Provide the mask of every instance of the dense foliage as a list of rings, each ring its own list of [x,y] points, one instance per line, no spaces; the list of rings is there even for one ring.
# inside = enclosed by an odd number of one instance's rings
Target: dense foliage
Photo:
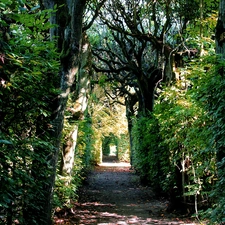
[[[211,64],[214,60],[213,55],[209,59],[200,62],[197,68],[192,68],[191,79],[179,81],[171,87],[164,88],[163,92],[157,101],[154,111],[150,116],[138,119],[134,124],[133,130],[134,142],[134,165],[144,180],[153,186],[160,194],[167,193],[172,201],[169,210],[179,209],[187,210],[199,216],[199,210],[213,205],[216,194],[215,188],[217,177],[216,153],[218,146],[217,141],[221,122],[215,123],[218,113],[215,114],[215,109],[211,111],[213,101],[210,92],[213,91],[213,97],[217,92],[219,96],[223,95],[222,89],[215,91],[216,81],[222,85],[220,75],[216,75],[216,71]],[[221,211],[217,215],[212,216],[217,222]],[[189,90],[185,89],[185,84],[189,83]],[[208,72],[204,70],[204,67],[211,68]],[[219,104],[216,110],[224,108]],[[219,206],[216,211],[222,208]],[[214,99],[219,103],[218,99]],[[199,68],[202,68],[201,72]]]
[[[46,40],[46,31],[50,28],[50,24],[45,22],[49,17],[51,11],[37,11],[35,7],[31,9],[29,14],[20,7],[17,2],[3,1],[0,8],[1,12],[0,24],[1,30],[1,41],[0,52],[1,56],[0,75],[1,82],[0,87],[0,96],[1,94],[0,107],[0,144],[1,188],[1,212],[8,217],[1,217],[6,224],[11,224],[15,221],[25,224],[26,217],[30,217],[32,211],[42,217],[42,208],[36,208],[36,202],[45,202],[45,190],[42,188],[47,184],[50,173],[48,160],[48,156],[52,153],[53,147],[50,135],[51,126],[50,122],[52,113],[54,109],[54,98],[58,95],[57,86],[57,74],[59,65],[58,54],[55,49],[54,43]],[[30,223],[35,224],[31,217]],[[36,181],[40,181],[40,176],[43,183]],[[45,23],[44,27],[39,25]]]
[[[196,82],[195,96],[203,107],[211,121],[208,128],[209,135],[206,137],[209,141],[208,145],[207,154],[212,148],[216,154],[216,158],[215,162],[216,170],[210,170],[210,174],[215,177],[213,184],[215,184],[211,193],[211,196],[214,201],[214,203],[208,211],[212,222],[216,223],[225,222],[224,211],[224,193],[222,190],[224,183],[224,140],[223,136],[224,130],[224,118],[223,114],[224,110],[224,81],[223,76],[220,69],[224,67],[224,61],[217,57],[210,57],[205,60],[201,63],[208,68],[206,73],[202,73],[201,79]],[[213,158],[210,158],[211,163]],[[199,70],[197,73],[199,74]]]
[[[224,60],[215,54],[215,44],[213,39],[224,40],[215,33],[217,15],[218,1],[211,0],[177,1],[170,0],[162,1],[122,1],[89,1],[82,28],[82,14],[71,19],[68,13],[65,18],[65,5],[56,6],[47,10],[43,8],[52,4],[46,0],[39,6],[36,1],[26,1],[2,0],[0,4],[0,181],[0,218],[4,224],[46,224],[45,205],[51,205],[52,182],[56,176],[54,192],[54,207],[70,207],[77,197],[76,193],[82,182],[84,172],[93,165],[102,161],[102,154],[110,154],[113,145],[119,160],[129,161],[131,154],[132,165],[145,183],[151,184],[159,195],[166,195],[170,201],[169,211],[181,209],[185,212],[194,213],[198,219],[204,214],[213,223],[217,224],[225,221],[224,213],[225,199],[223,188],[225,181],[224,122]],[[74,1],[75,8],[84,7],[85,2]],[[57,159],[57,142],[63,155]],[[61,110],[61,118],[55,115]],[[58,35],[54,39],[53,34],[56,30]],[[57,163],[57,174],[53,170]],[[48,21],[53,21],[59,24],[52,24]],[[56,13],[58,17],[54,20]]]

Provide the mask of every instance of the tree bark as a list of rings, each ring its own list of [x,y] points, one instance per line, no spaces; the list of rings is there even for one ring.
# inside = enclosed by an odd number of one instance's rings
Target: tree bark
[[[131,167],[133,164],[133,151],[134,153],[133,146],[132,129],[132,117],[134,116],[135,112],[134,107],[135,105],[138,101],[136,93],[132,93],[134,94],[128,94],[126,98],[125,96],[126,113],[126,115],[128,123],[128,130],[130,146],[130,161]]]
[[[67,138],[67,142],[62,151],[62,157],[60,169],[60,174],[64,176],[71,176],[74,162],[74,157],[77,140],[78,131],[79,125],[79,120],[82,120],[84,117],[84,113],[87,108],[88,102],[88,96],[90,92],[90,81],[91,59],[91,53],[90,44],[88,40],[87,36],[84,32],[82,40],[81,59],[81,63],[78,75],[77,82],[77,88],[75,96],[75,102],[72,107],[71,107],[66,110],[70,111],[74,118],[73,122],[74,121],[77,121],[77,123],[73,128],[71,132]]]
[[[154,99],[155,89],[157,85],[163,78],[162,70],[154,67],[152,67],[146,72],[150,74],[140,76],[140,75],[137,74],[138,85],[139,89],[138,98],[139,105],[138,114],[140,116],[147,116],[148,113],[153,111],[154,103]]]
[[[61,67],[59,73],[59,79],[60,87],[55,88],[60,88],[61,92],[55,105],[56,109],[52,116],[52,128],[49,132],[52,139],[53,148],[52,152],[48,152],[47,157],[49,164],[50,175],[45,177],[39,176],[37,182],[43,184],[44,195],[41,201],[35,201],[38,196],[34,196],[33,201],[28,203],[26,211],[27,215],[23,224],[38,224],[47,225],[51,224],[52,218],[52,198],[56,172],[56,168],[58,160],[58,156],[61,143],[61,138],[64,120],[64,113],[66,108],[68,97],[74,84],[79,67],[79,57],[81,49],[82,26],[83,14],[86,4],[86,0],[43,0],[41,3],[45,9],[54,9],[55,6],[61,6],[52,16],[50,20],[53,23],[57,25],[57,27],[50,29],[50,36],[53,40],[57,36],[57,43],[59,52],[61,52]],[[33,213],[36,208],[41,209],[41,215],[38,213]],[[47,168],[38,168],[40,171]]]

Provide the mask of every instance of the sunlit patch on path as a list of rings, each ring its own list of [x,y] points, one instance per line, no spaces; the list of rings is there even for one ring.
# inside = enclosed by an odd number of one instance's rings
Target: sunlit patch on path
[[[196,224],[193,219],[187,218],[181,219],[174,215],[166,213],[166,210],[168,202],[164,199],[156,198],[151,189],[140,184],[139,178],[130,167],[130,163],[119,163],[105,162],[95,167],[97,168],[89,174],[87,181],[81,189],[79,202],[74,204],[73,208],[70,210],[65,210],[57,213],[55,217],[55,224],[72,224],[83,225],[87,224],[100,225],[129,225],[127,224],[143,225],[147,224],[172,225],[182,224],[185,225],[192,225]]]

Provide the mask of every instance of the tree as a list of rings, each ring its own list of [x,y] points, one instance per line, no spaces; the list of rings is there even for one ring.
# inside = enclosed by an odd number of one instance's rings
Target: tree
[[[56,40],[54,37],[58,36],[58,49],[61,54],[60,56],[61,62],[61,69],[57,78],[57,79],[52,76],[57,73],[56,71],[48,73],[48,71],[41,69],[41,73],[49,74],[49,79],[54,78],[55,82],[54,89],[61,88],[60,94],[56,100],[51,102],[52,106],[51,107],[52,111],[50,117],[47,118],[52,120],[51,121],[44,119],[47,115],[45,111],[42,111],[41,115],[37,120],[36,128],[36,133],[40,138],[37,143],[42,143],[42,145],[31,145],[35,154],[43,154],[41,158],[32,159],[31,164],[32,173],[31,178],[38,184],[42,191],[41,194],[32,195],[31,191],[36,189],[29,190],[29,199],[25,200],[24,219],[23,224],[51,224],[52,208],[52,193],[55,179],[56,167],[61,140],[61,136],[63,125],[64,113],[69,92],[73,84],[78,67],[79,60],[81,34],[82,32],[82,19],[85,6],[85,1],[76,1],[67,3],[63,2],[57,2],[59,6],[64,4],[63,8],[53,11],[53,10],[57,8],[55,0],[42,2],[46,9],[52,10],[51,22],[58,25],[58,27],[45,27],[46,30],[50,28],[51,40],[53,44]],[[29,37],[32,33],[32,21],[38,23],[43,24],[43,20],[29,20],[26,10],[23,15],[23,22],[26,22],[28,27]],[[51,137],[50,146],[45,142]],[[36,174],[38,173],[35,171],[47,171],[49,172]],[[35,54],[43,55],[36,51]],[[19,61],[14,61],[18,65]],[[22,119],[22,115],[17,118]],[[30,132],[28,127],[26,132]],[[43,127],[47,125],[49,128]],[[17,102],[16,107],[19,106]],[[22,43],[16,43],[20,45]],[[39,101],[41,98],[39,95]],[[37,191],[38,194],[39,187]]]
[[[100,15],[100,19],[94,24],[98,24],[98,29],[103,23],[102,30],[98,31],[102,36],[100,45],[96,45],[93,49],[93,55],[97,58],[95,68],[97,72],[102,72],[106,74],[110,80],[115,80],[124,85],[120,85],[120,90],[126,92],[125,86],[129,86],[135,89],[139,105],[139,113],[144,115],[149,111],[153,111],[154,99],[154,95],[159,84],[163,82],[169,84],[175,79],[180,79],[178,67],[182,66],[183,57],[191,57],[198,52],[196,48],[190,49],[191,45],[186,40],[188,37],[188,33],[186,30],[190,21],[194,21],[195,18],[199,16],[197,11],[199,6],[197,2],[183,1],[164,1],[160,2],[152,1],[127,1],[125,6],[122,1],[107,1],[102,8]],[[191,14],[186,12],[186,7],[192,8]]]
[[[197,50],[189,50],[188,44],[186,44],[185,39],[188,35],[186,31],[189,22],[194,20],[197,16],[197,7],[196,2],[192,3],[188,1],[164,1],[160,2],[154,1],[127,1],[125,6],[122,1],[109,1],[105,3],[100,15],[100,20],[96,22],[101,38],[97,41],[93,47],[93,54],[95,58],[94,68],[96,72],[104,73],[108,77],[104,80],[112,83],[118,95],[124,96],[126,100],[129,129],[131,132],[132,128],[131,118],[134,116],[134,106],[138,101],[138,112],[139,116],[149,116],[148,112],[154,111],[154,102],[159,86],[163,83],[169,85],[175,78],[180,79],[179,67],[183,66],[183,59],[185,55],[188,57],[197,53]],[[185,8],[187,6],[194,9],[191,14],[187,14]],[[99,24],[104,24],[102,30],[99,30]],[[130,137],[130,142],[132,146],[132,137]]]
[[[211,171],[215,172],[214,155],[213,149],[217,149],[218,175],[217,189],[213,195],[219,200],[217,207],[212,215],[215,221],[224,221],[222,209],[225,202],[221,191],[224,184],[224,144],[223,140],[224,128],[223,102],[224,96],[224,64],[220,58],[224,59],[224,20],[223,16],[224,2],[221,1],[219,18],[217,26],[216,38],[218,58],[211,57],[211,62],[206,64],[204,60],[192,61],[198,51],[202,56],[213,52],[214,45],[210,41],[214,19],[208,19],[208,14],[212,15],[212,10],[216,9],[217,1],[208,0],[204,1],[174,0],[155,1],[133,0],[119,1],[43,0],[40,7],[35,1],[27,2],[3,0],[0,4],[0,130],[1,207],[4,211],[4,223],[11,224],[17,219],[21,224],[51,224],[52,197],[60,148],[62,147],[63,158],[60,170],[61,174],[71,177],[74,164],[73,160],[77,138],[78,124],[90,126],[91,121],[96,122],[95,133],[98,136],[102,135],[98,128],[102,128],[101,123],[106,123],[104,134],[106,140],[114,131],[108,123],[111,114],[116,121],[117,115],[112,104],[119,101],[126,105],[131,150],[134,157],[135,165],[154,186],[166,192],[175,184],[179,185],[181,195],[184,200],[201,197],[203,180],[209,190],[211,186],[207,180],[214,178]],[[103,111],[94,118],[98,109],[93,108],[93,119],[89,118],[91,114],[87,114],[86,120],[82,120],[90,90],[96,82],[104,88],[105,93],[111,100],[107,98],[102,102]],[[84,32],[87,28],[91,41],[94,59],[95,80],[90,82],[89,71],[84,71],[91,66],[90,47],[84,53],[84,46],[89,45]],[[77,152],[80,158],[84,157],[89,158],[90,149],[83,154],[79,148]],[[185,168],[186,154],[191,161],[191,166]],[[138,118],[133,129],[133,118],[137,112],[138,108]],[[211,145],[203,140],[208,134],[211,138]],[[176,167],[179,167],[179,178],[174,177]],[[81,138],[90,137],[81,130]],[[64,131],[66,140],[62,146],[62,135]],[[117,128],[117,139],[123,134]],[[101,148],[101,139],[98,139],[98,147]],[[187,93],[187,89],[192,89],[192,94]],[[80,145],[85,141],[77,140]],[[186,78],[192,72],[194,76]],[[197,102],[190,101],[191,96]],[[206,156],[213,162],[207,162]],[[170,88],[162,88],[164,84]],[[84,21],[85,8],[87,13]],[[215,61],[215,68],[211,63]]]
[[[154,111],[154,94],[159,81],[163,81],[169,86],[171,86],[171,93],[162,100],[162,109],[160,107],[160,118],[165,117],[162,121],[158,121],[153,118],[139,118],[137,125],[134,130],[135,146],[133,150],[136,162],[136,166],[153,184],[155,175],[148,169],[152,166],[160,169],[154,172],[162,177],[160,182],[159,178],[155,183],[155,186],[168,191],[173,188],[173,182],[177,185],[179,190],[176,194],[180,196],[180,203],[194,200],[197,208],[198,198],[202,198],[203,194],[201,180],[207,183],[204,178],[206,169],[208,164],[214,169],[214,164],[209,162],[201,157],[202,148],[207,148],[208,142],[205,146],[201,140],[195,137],[195,141],[200,145],[194,149],[190,138],[195,136],[191,133],[195,130],[202,133],[203,136],[208,134],[203,128],[203,132],[199,127],[205,118],[208,123],[198,105],[193,104],[189,113],[186,108],[189,104],[182,97],[191,86],[190,81],[186,80],[186,74],[191,73],[189,70],[185,71],[182,67],[189,66],[190,61],[197,56],[200,51],[202,56],[212,51],[212,42],[210,38],[213,32],[214,19],[210,19],[209,15],[213,15],[217,2],[213,1],[208,1],[202,6],[202,2],[194,1],[166,1],[158,2],[132,1],[126,1],[126,6],[120,1],[114,1],[112,2],[107,2],[101,16],[101,22],[106,25],[110,32],[106,29],[102,29],[102,37],[101,44],[93,49],[96,60],[95,70],[106,75],[105,80],[113,83],[116,79],[115,86],[120,94],[124,95],[127,99],[129,87],[134,90],[139,106],[139,112],[146,116],[148,111]],[[194,163],[191,167],[186,168],[184,163],[188,157],[194,158],[193,154],[201,161],[207,161],[201,167]],[[168,104],[169,109],[163,106],[170,97],[178,100],[173,106]],[[156,154],[155,150],[164,143],[168,143],[164,146],[164,152]],[[161,129],[162,133],[155,135],[155,143],[152,141],[154,132],[150,129]],[[172,180],[170,184],[165,178],[162,171],[167,171]],[[171,157],[173,162],[167,167],[165,163],[172,152],[175,154]],[[149,132],[145,133],[141,130],[144,122]],[[213,150],[207,152],[213,161],[214,157]],[[164,164],[159,160],[162,155],[164,155]],[[158,72],[159,77],[155,76],[154,71]],[[127,107],[130,112],[132,112],[133,104],[131,108]],[[168,129],[164,135],[163,128]],[[187,14],[187,8],[192,12]],[[172,118],[171,125],[169,120],[170,116]],[[191,120],[197,116],[198,120]],[[163,165],[162,169],[157,165]],[[173,199],[178,198],[174,194]],[[208,128],[209,124],[203,126]],[[196,33],[199,40],[196,40]],[[170,130],[174,128],[174,133]],[[211,178],[207,178],[211,183]],[[191,169],[193,171],[185,172]],[[151,140],[150,143],[146,140]],[[163,93],[164,89],[160,91]]]
[[[2,156],[11,148],[16,152],[10,156],[10,160],[7,162],[8,156],[2,158],[1,165],[4,170],[2,177],[3,181],[9,174],[9,181],[13,179],[13,183],[5,182],[8,187],[7,193],[3,192],[3,201],[2,205],[7,211],[7,223],[11,225],[13,219],[17,219],[25,224],[51,224],[52,196],[61,141],[65,113],[69,95],[74,88],[79,89],[76,83],[81,81],[77,73],[81,64],[80,59],[83,22],[83,15],[86,5],[86,1],[48,1],[41,1],[41,7],[34,2],[30,3],[15,2],[12,6],[10,1],[5,1],[0,5],[1,15],[0,21],[1,33],[1,70],[1,91],[2,99],[1,104],[5,104],[0,111],[1,134]],[[22,204],[23,212],[16,214]],[[10,164],[14,165],[12,171],[8,172]],[[13,199],[15,195],[19,201],[15,204]],[[20,176],[15,176],[22,167]],[[10,24],[13,34],[10,38]],[[16,34],[20,37],[19,41],[15,39]],[[9,95],[12,101],[6,101]],[[18,191],[14,190],[13,185],[18,189]],[[18,147],[22,151],[15,151]],[[22,215],[18,219],[15,215]],[[59,69],[59,57],[61,65]],[[36,85],[32,89],[32,84]],[[24,114],[27,109],[27,115]]]
[[[83,147],[76,152],[75,150],[77,146],[78,137],[79,129],[79,123],[83,129],[84,124],[88,126],[87,124],[89,120],[88,104],[88,100],[90,96],[91,91],[92,61],[91,46],[87,35],[86,30],[90,28],[95,19],[98,15],[98,11],[101,7],[105,0],[102,1],[96,2],[96,6],[93,2],[88,2],[86,12],[92,15],[88,18],[84,18],[84,21],[82,21],[82,35],[81,48],[79,60],[79,69],[76,75],[76,82],[72,86],[71,91],[69,95],[69,100],[66,108],[64,122],[65,124],[63,132],[62,149],[62,154],[60,166],[59,170],[60,180],[63,181],[63,185],[66,185],[68,189],[71,182],[74,178],[73,170],[74,166],[79,167],[78,165],[74,165],[76,160],[75,157],[79,157],[80,153],[86,155],[84,152],[88,150]],[[81,164],[84,163],[88,168],[88,165],[92,159],[92,153],[93,152],[89,151],[90,156],[86,156],[86,159],[81,158],[83,160]],[[91,131],[87,128],[86,133]],[[82,140],[79,140],[79,144],[83,142]],[[86,131],[81,130],[81,134]],[[81,136],[85,139],[85,134]],[[81,153],[83,149],[84,153]]]
[[[49,179],[48,194],[46,197],[46,202],[44,211],[46,214],[46,224],[50,223],[51,216],[52,196],[52,192],[54,185],[58,156],[61,144],[61,140],[63,128],[65,113],[66,110],[71,112],[71,109],[67,108],[68,99],[74,88],[77,90],[77,96],[75,97],[74,104],[75,107],[72,113],[76,117],[78,112],[81,117],[84,112],[87,105],[87,97],[90,87],[88,73],[82,70],[89,66],[90,60],[90,53],[87,38],[83,32],[90,27],[97,15],[99,8],[105,0],[101,1],[97,4],[95,12],[92,19],[90,20],[89,24],[86,24],[86,28],[84,28],[83,18],[87,1],[81,0],[62,1],[48,0],[43,0],[41,3],[44,9],[56,9],[50,20],[52,24],[57,25],[50,30],[50,38],[57,41],[57,49],[60,53],[60,69],[58,78],[60,82],[59,88],[61,92],[56,103],[56,109],[53,115],[52,128],[50,134],[54,141],[55,150],[51,156],[50,161],[52,171],[52,175]],[[71,176],[71,173],[73,165],[73,160],[76,143],[76,137],[78,128],[76,125],[71,132],[70,136],[74,136],[74,139],[68,141],[68,145],[63,150],[63,157],[61,167],[61,173]],[[68,160],[67,156],[69,156],[68,164],[64,162]],[[80,106],[76,106],[81,103],[81,110]],[[70,166],[69,170],[66,166]],[[83,102],[80,102],[81,98]],[[78,95],[83,94],[83,96]]]
[[[70,94],[70,102],[67,106],[66,111],[66,117],[65,119],[66,127],[64,130],[65,136],[64,134],[64,139],[62,149],[62,155],[60,167],[59,172],[65,179],[67,176],[66,183],[68,185],[72,177],[72,172],[74,164],[74,159],[78,133],[79,121],[84,120],[85,118],[85,111],[87,110],[88,100],[91,89],[90,81],[91,69],[91,55],[90,44],[88,40],[87,35],[83,32],[80,66],[79,71],[77,75],[76,85],[75,90],[72,90]]]

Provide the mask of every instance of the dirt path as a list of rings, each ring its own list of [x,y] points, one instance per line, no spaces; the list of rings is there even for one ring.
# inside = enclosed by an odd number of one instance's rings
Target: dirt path
[[[195,224],[193,220],[187,218],[183,219],[178,218],[174,215],[166,213],[166,210],[168,202],[165,200],[161,200],[156,198],[150,188],[142,186],[139,181],[139,177],[130,169],[130,165],[125,163],[104,163],[94,169],[95,170],[90,173],[84,185],[81,190],[80,195],[79,203],[76,202],[71,212],[66,212],[55,218],[55,224],[76,224],[80,225],[84,224],[103,225],[119,225],[134,224],[138,225],[151,224],[169,224],[173,225],[178,224],[184,224],[186,225]]]

